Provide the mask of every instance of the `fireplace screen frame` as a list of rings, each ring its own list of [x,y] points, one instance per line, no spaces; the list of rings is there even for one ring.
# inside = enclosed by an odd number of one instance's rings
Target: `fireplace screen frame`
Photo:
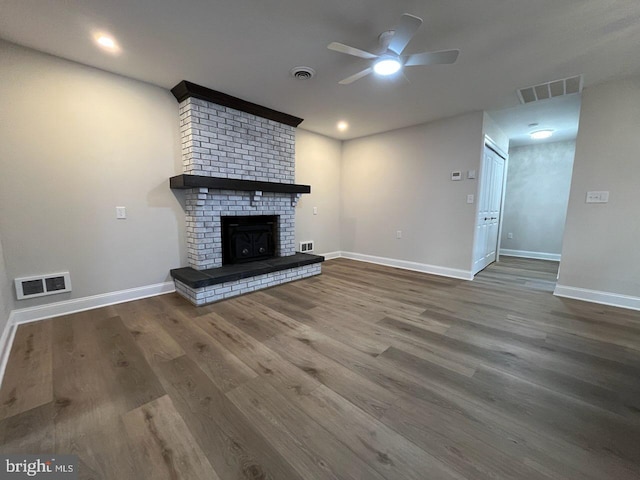
[[[240,264],[277,257],[277,247],[279,215],[249,215],[247,216],[221,216],[222,254],[222,265]],[[247,257],[242,253],[248,250]],[[260,251],[264,247],[264,252]]]

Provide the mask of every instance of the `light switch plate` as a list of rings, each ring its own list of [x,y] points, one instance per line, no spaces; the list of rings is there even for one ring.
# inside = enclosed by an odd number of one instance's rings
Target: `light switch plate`
[[[116,218],[119,219],[125,219],[127,218],[126,213],[126,207],[122,206],[117,206],[116,209]]]
[[[473,194],[469,194],[468,196],[467,194],[467,204],[473,204],[474,202],[474,196]]]
[[[467,178],[470,179],[475,179],[476,177],[476,170],[468,170],[467,173]]]
[[[609,197],[609,191],[588,191],[586,197],[586,203],[608,203]]]

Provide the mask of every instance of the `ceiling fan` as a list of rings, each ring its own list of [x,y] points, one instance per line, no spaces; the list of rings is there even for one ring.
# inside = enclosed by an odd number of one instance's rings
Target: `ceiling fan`
[[[327,46],[330,50],[373,61],[371,66],[340,81],[341,85],[347,85],[374,72],[380,75],[392,75],[404,67],[439,64],[451,64],[456,61],[459,53],[457,49],[432,52],[426,52],[408,55],[402,55],[404,50],[424,21],[416,16],[405,13],[401,16],[400,23],[396,29],[382,33],[379,38],[382,53],[376,54],[336,42],[332,42]]]

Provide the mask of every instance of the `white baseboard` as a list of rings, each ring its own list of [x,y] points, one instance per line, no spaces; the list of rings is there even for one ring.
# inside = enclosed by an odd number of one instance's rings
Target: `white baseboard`
[[[113,292],[64,301],[40,306],[30,307],[14,310],[12,314],[15,324],[21,324],[55,317],[111,305],[149,297],[175,291],[175,286],[173,281],[167,282]]]
[[[382,265],[425,273],[448,277],[466,280],[472,280],[473,276],[472,272],[467,270],[454,269],[450,268],[402,260],[393,259],[343,251],[340,256],[344,258]]]
[[[595,303],[617,307],[634,310],[640,310],[640,297],[636,297],[608,292],[598,291],[567,286],[560,285],[556,285],[554,292],[555,296],[580,300]]]
[[[342,252],[338,251],[334,251],[336,252],[332,252],[321,254],[325,259],[326,260],[330,260],[334,259],[339,258],[342,256]]]
[[[0,387],[1,387],[9,357],[10,352],[17,328],[17,327],[13,322],[12,316],[10,315],[0,338]]]
[[[561,261],[561,255],[559,254],[540,252],[527,251],[506,249],[500,249],[499,252],[500,256],[508,256],[526,258],[547,260],[554,261]]]
[[[154,296],[175,291],[175,286],[173,281],[91,296],[63,301],[44,305],[13,310],[10,315],[0,338],[0,386],[2,381],[11,348],[18,325],[36,321],[107,306]]]

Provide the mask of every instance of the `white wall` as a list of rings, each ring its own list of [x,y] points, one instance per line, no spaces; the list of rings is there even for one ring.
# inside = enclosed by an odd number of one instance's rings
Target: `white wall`
[[[317,134],[299,128],[296,133],[296,183],[311,185],[311,194],[302,196],[296,208],[296,249],[299,249],[299,241],[314,240],[314,253],[321,254],[337,252],[341,250],[340,243],[340,189],[342,142]],[[317,214],[313,215],[313,207],[317,207]]]
[[[612,82],[585,89],[583,93],[579,132],[576,143],[576,150],[560,269],[559,285],[631,296],[640,298],[640,212],[638,194],[640,187],[640,77],[622,81]],[[610,190],[609,204],[585,204],[586,192],[591,190]]]
[[[560,255],[561,251],[575,149],[575,141],[565,141],[524,146],[510,149],[505,198],[501,244],[501,248],[523,252]],[[513,239],[508,238],[509,233],[513,233]]]
[[[169,269],[185,265],[184,213],[179,201],[168,186],[168,177],[181,172],[177,102],[166,90],[0,41],[0,226],[9,280],[21,276],[70,270],[74,290],[70,293],[16,302],[16,308],[109,292],[169,281]],[[115,206],[127,206],[128,220],[115,220]]]
[[[2,245],[2,241],[0,238],[0,336],[2,333],[6,325],[10,313],[13,308],[14,300],[13,287],[7,276]]]
[[[351,252],[413,262],[445,268],[469,271],[471,267],[475,210],[475,205],[466,203],[466,195],[477,193],[477,180],[450,181],[451,170],[479,170],[483,141],[483,112],[477,112],[452,118],[344,142],[342,170],[342,250]],[[396,239],[396,230],[402,230],[402,239]]]

